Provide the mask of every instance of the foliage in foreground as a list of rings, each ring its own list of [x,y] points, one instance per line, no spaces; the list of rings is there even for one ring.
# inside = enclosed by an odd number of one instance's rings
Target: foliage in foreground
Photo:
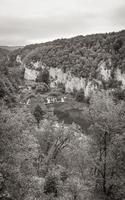
[[[88,120],[91,122],[86,133],[76,125],[74,124],[66,126],[64,123],[59,123],[56,118],[50,119],[41,119],[41,121],[36,129],[34,116],[30,113],[29,109],[25,107],[20,109],[9,109],[5,107],[1,108],[0,113],[0,172],[4,178],[0,180],[0,196],[5,195],[14,200],[17,199],[22,200],[35,199],[39,200],[43,199],[48,200],[52,199],[65,200],[69,200],[73,199],[78,200],[122,200],[124,197],[124,146],[125,102],[114,103],[111,96],[106,93],[98,93],[90,100],[90,104],[87,110]]]

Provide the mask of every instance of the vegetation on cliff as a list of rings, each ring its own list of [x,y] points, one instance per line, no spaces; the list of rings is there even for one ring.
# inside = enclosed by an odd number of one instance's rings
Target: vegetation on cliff
[[[79,36],[74,38],[57,40],[43,44],[30,45],[12,52],[2,51],[2,59],[0,59],[0,158],[0,199],[3,200],[42,200],[84,200],[124,200],[124,173],[125,169],[124,165],[125,107],[124,91],[115,76],[117,69],[124,74],[125,60],[125,30],[117,33],[101,34],[86,36]],[[100,81],[103,87],[98,89],[87,99],[85,93],[84,86],[96,80]],[[33,66],[40,72],[35,82],[25,79],[25,65],[30,70]],[[74,91],[70,95],[65,88],[73,88]],[[104,71],[104,67],[106,72],[103,79],[99,70]],[[54,77],[56,81],[54,88],[51,87]],[[54,75],[50,77],[49,70]],[[109,88],[115,88],[111,93]],[[78,90],[74,90],[75,84]],[[68,84],[66,81],[68,73]],[[41,64],[40,69],[37,64]],[[83,86],[81,90],[80,84]]]

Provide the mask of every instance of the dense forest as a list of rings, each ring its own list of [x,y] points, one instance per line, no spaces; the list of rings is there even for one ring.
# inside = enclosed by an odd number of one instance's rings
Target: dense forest
[[[104,34],[99,34],[84,36],[79,36],[69,39],[59,39],[54,41],[41,44],[39,44],[29,45],[24,47],[19,50],[12,52],[12,57],[16,54],[20,54],[25,63],[30,64],[31,60],[35,61],[40,60],[48,66],[51,67],[56,67],[60,68],[64,71],[68,71],[69,70],[74,74],[78,76],[87,77],[91,75],[91,77],[96,77],[96,70],[99,64],[102,60],[106,61],[107,67],[111,67],[114,69],[118,66],[123,72],[125,68],[125,62],[124,58],[125,52],[125,32],[123,29],[123,31]],[[109,61],[109,60],[110,59],[111,61],[111,65]]]
[[[99,34],[83,36],[79,36],[69,39],[59,39],[51,42],[29,45],[22,48],[11,51],[0,49],[0,199],[3,200],[100,200],[124,200],[125,183],[124,185],[125,157],[125,100],[124,89],[116,78],[115,73],[118,68],[123,75],[125,71],[125,31],[121,31],[116,33]],[[48,72],[49,68],[60,69],[64,73],[69,73],[73,76],[80,78],[86,78],[86,80],[93,80],[98,79],[103,83],[103,87],[99,88],[93,92],[89,99],[85,99],[84,91],[74,91],[74,93],[67,93],[64,86],[60,82],[55,88],[51,88],[51,78]],[[32,69],[32,63],[41,62],[44,67],[35,81],[26,80],[25,72],[26,68]],[[99,77],[98,69],[102,62],[105,62],[106,68],[111,70],[111,78],[106,82]],[[17,62],[17,56],[20,56],[21,61]],[[113,92],[108,91],[113,88]]]

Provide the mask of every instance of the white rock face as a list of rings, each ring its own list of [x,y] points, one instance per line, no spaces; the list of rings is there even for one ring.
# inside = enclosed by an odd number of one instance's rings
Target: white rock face
[[[49,86],[53,88],[59,83],[61,83],[65,85],[65,91],[68,93],[70,93],[74,91],[74,88],[77,92],[78,91],[82,89],[84,92],[86,97],[90,95],[91,92],[97,89],[97,85],[94,84],[90,81],[87,82],[85,78],[79,78],[71,75],[69,71],[69,73],[63,73],[61,69],[55,68],[50,68],[49,72],[50,76],[53,78],[53,81],[51,85]]]
[[[32,62],[31,63],[35,69],[39,68],[39,61],[35,62],[36,63]]]
[[[21,56],[19,55],[17,55],[16,60],[17,63],[23,64],[21,60]]]
[[[122,71],[119,69],[117,69],[116,74],[116,78],[117,80],[122,82],[122,88],[125,89],[125,74],[120,72]]]
[[[25,67],[25,72],[24,77],[26,80],[30,80],[35,81],[39,73],[39,72],[35,70],[29,69]]]
[[[103,80],[108,81],[110,79],[111,75],[111,70],[109,69],[107,69],[106,64],[105,62],[102,62],[99,68],[100,73],[103,79]]]
[[[24,79],[25,78],[27,80],[35,81],[39,73],[38,68],[39,68],[43,69],[47,67],[43,65],[41,61],[35,61],[37,62],[33,62],[29,63],[31,64],[31,67],[32,69],[27,68],[25,64],[23,64],[23,65],[25,69]],[[20,57],[17,57],[18,61],[20,60]]]
[[[43,62],[39,61],[35,61],[37,62],[31,62],[32,68],[34,69],[38,69],[39,68],[44,69],[46,66],[41,63]]]
[[[86,86],[84,91],[85,97],[91,96],[90,95],[90,94],[94,89],[94,88],[93,84],[89,81]]]
[[[71,75],[69,71],[69,73],[63,73],[61,69],[55,68],[50,68],[49,73],[50,75],[54,80],[56,86],[58,83],[61,83],[65,85],[66,92],[69,92],[67,93],[73,92],[74,89],[78,90],[86,88],[85,87],[85,79],[76,77]],[[53,82],[52,87],[54,87],[54,83]]]
[[[62,73],[64,72],[60,69],[56,68],[50,68],[49,70],[49,74],[52,79],[50,85],[51,88],[56,88],[59,82],[65,85],[65,91],[68,93],[70,93],[74,91],[74,90],[78,91],[82,89],[83,90],[86,97],[90,96],[90,95],[93,91],[97,90],[97,84],[95,84],[91,81],[88,81],[84,78],[80,78],[73,76],[72,76],[70,72],[66,73]],[[29,69],[26,67],[25,66],[25,71],[24,78],[27,80],[35,81],[39,73],[40,72],[34,69]],[[102,69],[101,73],[103,74],[105,78],[107,78],[107,74],[109,74],[109,72],[106,73],[102,66],[101,70]]]

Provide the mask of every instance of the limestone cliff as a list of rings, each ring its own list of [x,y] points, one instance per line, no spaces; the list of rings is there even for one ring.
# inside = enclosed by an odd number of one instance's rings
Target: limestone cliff
[[[26,66],[25,68],[25,72],[24,77],[26,80],[30,80],[35,81],[39,73],[39,71],[32,69],[28,69]]]

